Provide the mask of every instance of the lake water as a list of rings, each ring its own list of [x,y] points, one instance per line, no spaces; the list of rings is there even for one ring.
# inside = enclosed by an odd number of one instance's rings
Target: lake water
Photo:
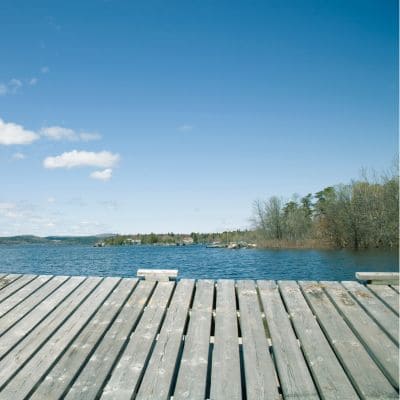
[[[0,272],[32,274],[123,276],[121,277],[136,276],[137,268],[150,268],[179,269],[179,277],[198,278],[270,279],[319,280],[354,280],[356,271],[398,271],[398,252],[377,250],[358,251],[340,250],[265,250],[243,249],[239,250],[219,249],[209,249],[202,245],[179,247],[143,246],[131,246],[96,248],[88,246],[54,245],[0,245]]]

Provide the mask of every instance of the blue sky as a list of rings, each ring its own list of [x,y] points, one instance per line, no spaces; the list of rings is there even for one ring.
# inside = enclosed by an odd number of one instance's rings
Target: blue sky
[[[388,167],[397,153],[398,105],[398,6],[395,0],[211,1],[33,1],[3,0],[0,5],[0,235],[25,234],[63,234],[211,231],[249,227],[253,200],[277,194],[286,198],[295,193],[302,195],[357,177],[362,166],[380,171]]]

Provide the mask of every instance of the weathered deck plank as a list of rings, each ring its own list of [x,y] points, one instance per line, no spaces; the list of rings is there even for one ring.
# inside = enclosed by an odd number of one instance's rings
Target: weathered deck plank
[[[4,301],[6,299],[10,296],[11,296],[26,285],[37,277],[36,275],[24,275],[19,278],[8,284],[5,287],[4,286],[0,292],[0,302]]]
[[[370,354],[385,373],[395,387],[398,388],[399,366],[398,348],[393,342],[381,329],[375,322],[350,295],[346,289],[338,282],[334,282],[322,281],[321,283],[327,293],[356,335],[368,350]]]
[[[218,280],[217,284],[216,301],[215,330],[214,348],[212,355],[211,386],[211,399],[216,400],[234,400],[242,398],[242,394],[239,351],[238,330],[235,291],[235,284],[233,280]]]
[[[32,296],[32,293],[21,301],[19,301],[12,296],[0,304],[0,308],[3,313],[0,319],[0,336],[15,323],[22,318],[45,299],[48,296],[62,285],[69,277],[64,276],[57,276],[41,285]],[[17,304],[13,304],[8,300],[14,300]],[[32,282],[39,281],[37,279]],[[23,288],[27,288],[28,285]]]
[[[24,399],[30,394],[32,387],[39,383],[56,360],[61,356],[65,349],[79,332],[86,324],[119,282],[120,278],[105,278],[96,288],[79,308],[72,315],[26,363],[17,373],[10,382],[7,382],[5,387],[1,389],[0,395],[0,399]],[[0,380],[4,375],[4,370],[0,370]]]
[[[0,291],[8,285],[14,281],[21,277],[21,275],[19,274],[3,274],[0,279]]]
[[[77,286],[83,282],[84,278],[82,277],[71,277],[64,285],[54,292],[44,300],[33,310],[27,315],[26,315],[15,324],[11,326],[10,322],[5,322],[5,318],[0,321],[0,329],[3,333],[0,338],[0,359],[2,359],[7,352],[11,351],[16,344],[26,336],[50,313],[55,310],[60,303],[75,290]],[[62,311],[57,308],[57,312]]]
[[[398,293],[399,293],[399,285],[389,285]]]
[[[399,314],[399,294],[395,291],[385,285],[377,285],[372,284],[368,285],[368,287],[377,297],[387,305],[389,306],[391,310],[395,312],[398,316]]]
[[[0,399],[93,400],[100,398],[114,400],[128,399],[201,400],[255,399],[350,400],[359,398],[372,400],[398,398],[398,292],[389,285],[368,286],[355,282],[314,282],[274,281],[224,280],[197,280],[183,280],[176,282],[162,282],[127,278],[69,277],[4,275],[0,273]]]
[[[304,354],[312,373],[320,395],[322,399],[331,400],[350,400],[359,398],[347,376],[340,364],[314,316],[302,294],[300,289],[297,283],[293,281],[279,281],[279,286],[285,303],[288,310],[296,332],[302,346]]]
[[[145,366],[150,356],[152,344],[153,344],[165,313],[168,302],[175,284],[172,282],[159,282],[153,294],[151,299],[142,316],[137,327],[131,336],[116,366],[112,372],[111,376],[102,394],[101,399],[118,400],[133,398],[139,386],[139,383],[143,375]]]
[[[393,399],[398,398],[398,394],[355,335],[341,316],[324,291],[322,285],[316,282],[311,282],[300,282],[300,285],[306,298],[323,329],[331,345],[334,349],[337,356],[341,362],[358,393],[364,399],[376,400],[379,399]]]
[[[63,301],[59,307],[54,309],[32,330],[30,334],[24,329],[29,328],[31,320],[31,316],[36,316],[35,314],[29,315],[23,319],[9,331],[5,335],[0,338],[0,388],[8,378],[26,362],[29,358],[61,325],[75,310],[80,304],[91,292],[101,280],[100,278],[92,278],[87,280],[74,292],[74,296],[70,297]],[[10,353],[7,345],[11,343],[15,346]]]
[[[371,293],[366,287],[359,283],[352,281],[345,281],[341,283],[350,293],[364,308],[371,317],[372,317],[398,346],[399,341],[399,318],[384,304]]]
[[[32,399],[37,399],[50,398],[54,399],[59,398],[64,395],[74,378],[96,346],[96,345],[119,311],[126,298],[138,280],[125,279],[119,283],[90,320],[84,327],[77,337],[65,351],[55,365],[46,375],[46,377],[30,397]]]
[[[188,331],[185,340],[183,353],[174,394],[174,400],[179,400],[183,399],[196,400],[204,399],[206,395],[206,384],[210,342],[210,335],[214,290],[214,282],[210,280],[202,280],[197,282],[194,301],[190,316]]]
[[[19,290],[8,297],[0,303],[0,318],[10,311],[12,309],[25,300],[26,300],[44,285],[51,280],[52,276],[48,275],[42,275],[37,277],[31,281]]]
[[[109,373],[111,373],[112,367],[121,349],[135,325],[142,312],[145,305],[155,285],[155,282],[141,281],[118,314],[116,319],[105,335],[95,350],[91,355],[85,366],[65,396],[65,400],[71,399],[80,399],[83,392],[86,400],[97,399],[102,388]],[[42,392],[45,396],[46,391]]]
[[[273,361],[269,352],[269,347],[264,326],[259,303],[258,296],[254,282],[249,280],[242,280],[237,282],[237,286],[240,314],[240,324],[242,336],[242,341],[244,364],[247,400],[260,399],[280,399],[280,395],[278,391],[278,382]]]
[[[319,399],[319,397],[301,350],[298,345],[296,337],[281,299],[278,287],[274,281],[257,281],[259,291],[271,337],[274,357],[276,361],[278,373],[284,397],[288,398],[311,399]]]
[[[148,400],[158,400],[169,399],[172,381],[176,366],[179,351],[182,344],[182,336],[188,316],[188,312],[194,286],[194,280],[182,279],[177,285],[176,289],[168,309],[164,323],[162,327],[156,344],[147,366],[145,374],[136,397],[137,399]]]

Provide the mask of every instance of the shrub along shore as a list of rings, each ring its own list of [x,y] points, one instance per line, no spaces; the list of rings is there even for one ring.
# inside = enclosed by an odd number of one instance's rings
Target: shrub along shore
[[[312,248],[383,248],[398,247],[399,239],[399,177],[397,172],[370,180],[365,177],[350,183],[327,187],[313,195],[309,194],[304,197],[294,196],[291,200],[284,202],[281,197],[273,196],[266,200],[259,200],[254,203],[253,218],[258,236],[258,242],[261,247]]]

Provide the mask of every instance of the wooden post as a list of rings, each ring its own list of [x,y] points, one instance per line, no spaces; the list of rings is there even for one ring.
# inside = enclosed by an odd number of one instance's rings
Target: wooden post
[[[378,284],[392,284],[396,285],[399,284],[399,273],[393,272],[356,272],[355,276],[357,280],[362,281],[366,281],[367,283]]]
[[[137,272],[137,277],[152,281],[169,281],[170,279],[174,280],[176,279],[178,274],[178,270],[176,268],[175,270],[169,269],[171,270],[165,269],[139,269]]]

